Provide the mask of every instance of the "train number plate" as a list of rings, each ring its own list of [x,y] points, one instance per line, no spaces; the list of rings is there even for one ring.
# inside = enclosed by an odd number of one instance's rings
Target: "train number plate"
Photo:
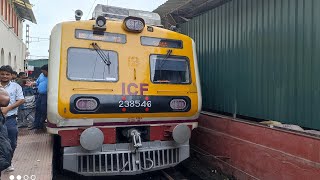
[[[154,95],[154,96],[150,95],[146,96],[147,95],[109,95],[101,94],[97,95],[85,94],[74,94],[70,99],[70,109],[73,114],[95,114],[118,113],[125,113],[129,114],[132,113],[156,113],[179,112],[186,112],[190,111],[191,107],[191,99],[187,96],[158,96]],[[96,100],[98,107],[93,111],[86,111],[84,110],[80,111],[75,107],[76,103],[79,98],[92,98]],[[182,99],[186,101],[186,108],[182,110],[175,110],[170,106],[177,106],[177,104],[172,103],[172,99]],[[90,103],[86,103],[89,105],[92,105]]]
[[[144,100],[145,101],[137,100],[124,100],[119,101],[118,107],[121,108],[141,108],[139,107],[144,108],[151,108],[152,106],[152,101],[148,101]]]

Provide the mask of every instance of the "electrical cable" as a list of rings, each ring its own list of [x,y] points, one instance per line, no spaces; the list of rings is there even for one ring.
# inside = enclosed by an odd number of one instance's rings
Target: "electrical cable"
[[[90,9],[90,11],[89,11],[87,16],[86,19],[88,19],[88,17],[96,1],[97,0],[94,0],[94,1]]]

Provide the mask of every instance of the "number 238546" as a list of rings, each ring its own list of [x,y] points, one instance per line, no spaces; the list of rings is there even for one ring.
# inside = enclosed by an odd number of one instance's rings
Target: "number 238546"
[[[117,107],[121,108],[126,107],[124,108],[129,108],[129,107],[133,108],[146,107],[150,108],[152,106],[152,102],[150,101],[142,101],[138,100],[122,101],[123,100],[119,101],[119,106]]]

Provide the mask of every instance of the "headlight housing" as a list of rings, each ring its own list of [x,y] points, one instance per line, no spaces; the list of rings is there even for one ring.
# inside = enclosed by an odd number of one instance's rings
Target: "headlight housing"
[[[106,18],[103,16],[98,16],[96,20],[94,26],[93,24],[93,29],[97,31],[105,31],[106,29]]]
[[[98,105],[98,101],[96,99],[92,98],[80,98],[76,100],[75,105],[76,108],[81,111],[95,111],[93,110],[97,109]]]
[[[187,107],[187,103],[186,102],[184,99],[174,99],[170,101],[170,105],[171,109],[176,110],[183,110]]]
[[[142,18],[130,16],[128,17],[126,17],[123,22],[123,26],[125,30],[132,32],[142,32],[145,26],[145,22]]]

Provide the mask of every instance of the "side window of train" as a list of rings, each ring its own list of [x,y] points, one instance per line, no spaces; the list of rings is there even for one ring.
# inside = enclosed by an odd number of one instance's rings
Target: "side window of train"
[[[187,57],[177,56],[170,56],[169,58],[165,59],[165,55],[151,55],[150,58],[150,69],[151,80],[153,83],[157,83],[178,84],[190,84],[191,82],[190,68],[189,64],[189,60]]]
[[[67,74],[68,79],[72,80],[81,81],[101,81],[114,82],[118,81],[118,53],[114,51],[102,50],[103,54],[102,56],[93,49],[77,48],[69,48],[68,51]]]

